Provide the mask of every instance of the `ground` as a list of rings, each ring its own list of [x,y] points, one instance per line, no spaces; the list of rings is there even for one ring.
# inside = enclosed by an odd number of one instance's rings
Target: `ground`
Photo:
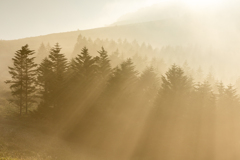
[[[54,127],[46,121],[42,120],[37,120],[30,117],[26,118],[26,117],[19,118],[18,116],[13,114],[11,115],[5,113],[3,106],[0,106],[0,160],[45,160],[64,159],[68,158],[73,155],[71,147],[61,138],[56,135],[53,129]],[[74,157],[69,159],[75,159]]]

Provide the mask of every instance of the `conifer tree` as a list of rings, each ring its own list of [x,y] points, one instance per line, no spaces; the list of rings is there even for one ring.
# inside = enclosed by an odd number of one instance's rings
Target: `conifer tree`
[[[41,44],[38,50],[37,55],[37,61],[40,62],[45,58],[47,57],[49,52],[48,51],[44,44],[45,43],[41,43]]]
[[[29,107],[34,101],[36,89],[35,85],[34,85],[36,81],[35,82],[36,71],[35,69],[37,65],[34,62],[34,58],[36,58],[31,56],[34,54],[34,51],[29,49],[27,44],[21,48],[21,50],[16,51],[15,56],[12,60],[13,60],[13,67],[9,67],[9,73],[11,74],[12,78],[11,80],[8,80],[5,82],[11,84],[10,87],[12,91],[12,94],[14,98],[12,102],[19,107],[19,112],[21,117],[24,108],[25,108],[25,112],[27,115],[29,108]]]
[[[108,59],[107,51],[102,47],[100,51],[98,51],[99,55],[98,60],[97,58],[98,73],[102,78],[104,80],[108,79],[110,75],[111,71],[111,67],[109,57]]]
[[[207,81],[202,82],[204,83],[199,83],[196,88],[196,93],[198,97],[198,99],[197,104],[203,106],[214,106],[215,104],[215,96],[212,90],[210,83]]]
[[[109,57],[111,65],[112,66],[114,67],[120,64],[123,60],[122,58],[121,60],[120,54],[118,49],[112,53]]]
[[[192,88],[192,83],[190,79],[185,75],[183,69],[176,65],[172,65],[170,69],[162,77],[162,83],[158,92],[155,102],[154,106],[151,111],[148,121],[147,128],[145,131],[146,139],[140,149],[142,151],[147,151],[144,153],[140,153],[141,156],[146,156],[155,155],[154,159],[174,159],[170,151],[173,150],[181,150],[180,145],[176,144],[183,139],[186,140],[185,132],[187,134],[189,124],[189,120],[191,115],[189,115],[191,107],[190,102],[190,95]],[[158,150],[155,148],[161,148],[162,154],[157,154]],[[188,145],[187,141],[183,142]]]
[[[26,115],[28,112],[29,106],[32,106],[30,105],[36,101],[34,100],[36,96],[35,94],[36,92],[36,70],[37,64],[34,63],[34,61],[35,57],[29,57],[31,56],[35,53],[34,52],[33,50],[26,49],[26,57],[24,65],[24,77],[23,81],[25,86],[25,105]],[[27,45],[26,48],[28,47]]]
[[[131,59],[127,59],[126,61],[122,62],[120,66],[115,68],[114,68],[112,76],[109,80],[109,86],[108,88],[113,92],[119,92],[131,93],[135,90],[138,79],[137,74],[138,76],[138,72],[135,69],[135,67]]]
[[[166,72],[166,76],[162,76],[162,83],[161,87],[159,91],[158,102],[162,103],[165,102],[170,102],[170,103],[174,102],[178,103],[179,100],[182,101],[184,96],[186,99],[192,89],[192,82],[191,78],[187,77],[184,73],[184,72],[179,66],[175,65],[174,65]]]
[[[192,117],[191,122],[195,129],[194,133],[196,137],[194,141],[195,141],[195,147],[199,150],[201,150],[208,154],[202,154],[198,152],[194,153],[197,155],[194,155],[200,159],[213,159],[214,153],[213,155],[215,145],[214,141],[216,125],[215,123],[216,119],[216,97],[212,90],[212,88],[209,82],[208,81],[204,81],[204,82],[197,85],[195,91],[195,97],[193,102],[194,108],[193,107]]]
[[[50,53],[52,47],[51,47],[50,43],[48,43],[45,48],[48,53]]]
[[[236,90],[232,85],[228,85],[227,87],[224,86],[222,82],[217,85],[218,89],[218,106],[223,107],[229,108],[229,106],[233,107],[239,105],[239,97]]]
[[[68,76],[66,82],[65,86],[65,90],[64,92],[67,105],[72,106],[69,108],[74,108],[79,107],[79,105],[82,101],[80,100],[85,99],[84,96],[91,93],[95,90],[97,93],[96,82],[94,81],[98,80],[94,77],[96,77],[97,67],[96,61],[97,59],[92,57],[89,53],[87,47],[83,47],[81,52],[82,53],[78,54],[76,58],[72,59],[68,68],[67,75]]]
[[[225,101],[225,89],[226,89],[222,82],[221,82],[217,84],[217,88],[218,92],[217,97],[217,105],[220,106],[224,105]]]
[[[51,85],[53,84],[52,73],[53,75],[52,68],[52,64],[49,60],[48,58],[44,58],[39,66],[37,70],[38,75],[37,80],[38,80],[37,83],[39,87],[39,92],[41,100],[41,102],[39,106],[38,111],[43,112],[48,110],[49,108],[50,110],[51,102],[51,94],[52,90]]]
[[[51,77],[52,81],[51,82],[51,95],[53,107],[56,108],[60,107],[63,85],[64,86],[65,75],[67,70],[68,64],[64,54],[60,53],[61,49],[58,43],[51,49],[49,59],[51,66],[52,74]]]
[[[167,71],[165,76],[162,76],[162,83],[157,96],[156,98],[155,107],[157,112],[156,113],[159,118],[164,120],[168,119],[170,124],[171,119],[174,117],[174,119],[180,118],[179,114],[180,115],[184,115],[188,112],[191,107],[191,95],[193,88],[192,80],[184,74],[184,71],[180,67],[176,65],[172,65],[172,67]],[[163,118],[165,117],[166,119]]]
[[[87,48],[85,47],[84,47],[79,55],[75,58],[74,69],[79,78],[85,81],[86,82],[94,78],[93,77],[93,76],[96,71],[96,68],[95,59],[91,56],[90,55]]]
[[[239,97],[237,93],[236,94],[236,89],[231,85],[225,86],[221,83],[219,84],[218,85],[218,92],[217,107],[217,111],[216,116],[217,114],[216,124],[217,128],[216,129],[216,136],[222,141],[219,141],[217,145],[218,145],[220,149],[225,149],[225,145],[229,145],[229,149],[234,151],[237,146],[236,142],[235,144],[237,138],[238,138],[240,127],[239,123],[240,119],[239,112],[240,114],[239,103]]]
[[[159,85],[159,79],[157,75],[154,71],[153,67],[147,67],[143,72],[140,77],[139,80],[139,87],[142,91],[143,92],[144,92],[146,97],[150,102],[150,100],[154,100],[156,96],[160,86]]]
[[[228,103],[229,106],[237,106],[239,103],[239,97],[237,93],[237,91],[232,85],[228,85],[225,90],[226,99]]]

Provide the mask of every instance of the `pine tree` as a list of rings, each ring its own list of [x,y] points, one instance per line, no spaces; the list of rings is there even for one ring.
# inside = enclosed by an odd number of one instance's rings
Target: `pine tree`
[[[135,67],[131,59],[128,59],[122,63],[121,64],[121,65],[113,69],[113,71],[112,75],[109,80],[107,90],[108,96],[112,96],[113,97],[116,95],[122,95],[122,99],[129,99],[130,97],[135,95],[136,91],[137,84],[138,80],[138,73],[135,69]]]
[[[165,76],[162,76],[162,83],[157,96],[156,99],[155,105],[156,111],[157,116],[161,117],[171,118],[179,118],[180,112],[183,115],[187,113],[191,106],[191,94],[193,90],[193,86],[191,78],[187,77],[184,73],[184,71],[180,67],[176,65],[172,65],[172,67],[167,71]],[[169,115],[169,117],[166,117],[166,115]]]
[[[227,87],[224,86],[222,82],[217,85],[218,89],[218,106],[223,107],[229,108],[229,106],[233,107],[239,105],[239,96],[238,96],[236,88],[235,89],[232,85],[228,85]]]
[[[86,82],[92,80],[94,76],[95,71],[96,73],[96,68],[95,59],[91,56],[90,55],[87,48],[85,47],[84,47],[79,55],[75,58],[75,62],[73,67],[75,71],[75,72],[81,80],[84,80]]]
[[[98,73],[101,77],[103,80],[107,80],[109,77],[111,72],[111,68],[110,61],[107,54],[107,51],[102,47],[100,51],[98,51],[99,55],[98,60],[97,58]]]
[[[239,100],[239,96],[236,92],[236,90],[232,85],[224,86],[221,82],[218,86],[218,90],[217,109],[217,116],[216,123],[217,127],[216,132],[216,136],[222,141],[220,141],[215,145],[219,146],[219,149],[225,149],[226,144],[228,146],[229,150],[233,151],[232,154],[236,153],[235,149],[239,146],[235,142],[238,137],[240,129],[239,121],[240,121],[239,116],[240,118]]]
[[[154,71],[153,67],[147,67],[143,72],[140,77],[139,80],[139,87],[142,91],[143,92],[144,92],[146,97],[150,102],[150,100],[154,100],[156,96],[160,86],[159,85],[159,79],[157,75]]]
[[[69,107],[70,108],[74,109],[80,106],[84,99],[85,101],[86,99],[86,95],[90,94],[93,95],[93,92],[97,93],[97,81],[100,79],[96,79],[97,71],[97,66],[96,62],[98,58],[94,58],[89,54],[88,49],[84,47],[81,52],[82,53],[78,54],[76,58],[72,59],[68,68],[67,75],[67,79],[65,84],[64,95],[65,95],[63,99],[66,99],[65,102]]]
[[[23,110],[23,108],[25,108],[25,112],[27,115],[29,108],[34,101],[36,89],[35,85],[34,85],[36,81],[35,82],[36,71],[35,69],[37,65],[34,62],[35,57],[31,57],[34,53],[34,51],[29,49],[28,45],[24,45],[21,50],[19,50],[15,53],[15,57],[13,59],[13,67],[9,67],[10,71],[8,72],[12,75],[12,80],[8,80],[5,82],[11,84],[10,88],[11,88],[14,99],[13,98],[12,102],[19,107],[19,112],[21,117]]]
[[[225,90],[226,99],[228,103],[229,106],[237,106],[239,103],[239,96],[238,96],[236,88],[235,89],[232,85],[228,85]]]
[[[215,104],[215,96],[212,90],[210,83],[207,81],[202,82],[204,83],[199,83],[196,88],[196,92],[198,99],[197,105],[198,103],[198,105],[207,106],[214,106]]]
[[[48,58],[44,58],[39,66],[37,70],[38,75],[37,80],[38,80],[37,83],[39,87],[39,92],[41,100],[41,102],[38,109],[39,112],[44,112],[50,109],[51,103],[51,96],[52,90],[51,86],[53,83],[52,74],[53,76],[52,68],[52,64],[49,60]]]
[[[51,47],[50,43],[48,43],[45,48],[46,48],[46,50],[49,54],[50,52],[52,47]]]
[[[47,57],[49,52],[48,52],[46,47],[45,47],[44,43],[41,43],[41,44],[38,50],[37,55],[37,61],[40,62],[45,58]]]
[[[196,152],[195,155],[199,159],[213,159],[214,155],[213,153],[214,151],[215,141],[214,141],[216,125],[216,97],[209,82],[208,81],[204,81],[204,82],[197,85],[195,91],[195,96],[193,100],[193,104],[191,119],[192,127],[195,138],[194,139],[195,142],[194,145],[196,147],[195,151],[197,150],[201,150],[208,154],[201,154],[201,152]]]
[[[111,65],[112,66],[114,67],[120,64],[123,60],[122,58],[121,60],[120,54],[118,48],[116,51],[112,53],[109,57]]]
[[[58,43],[50,50],[49,60],[51,63],[52,76],[51,77],[52,81],[51,82],[51,95],[53,107],[56,108],[60,107],[63,85],[64,86],[65,75],[67,70],[68,64],[64,54],[60,53],[61,49]]]
[[[171,150],[176,151],[181,149],[181,146],[177,143],[183,140],[183,142],[188,146],[187,135],[189,135],[187,131],[189,131],[190,116],[192,106],[190,104],[192,88],[192,83],[190,79],[185,75],[183,69],[176,65],[172,65],[170,69],[162,77],[162,83],[158,92],[155,102],[154,107],[150,111],[149,119],[147,119],[148,123],[145,130],[146,139],[142,141],[144,142],[140,147],[140,152],[141,157],[147,156],[145,158],[149,156],[153,157],[153,159],[172,159],[176,158],[170,153]],[[161,153],[163,154],[158,154],[159,150],[155,148],[161,148]],[[145,151],[142,154],[141,151]]]
[[[158,101],[161,103],[166,101],[167,103],[170,102],[174,102],[177,104],[180,99],[180,102],[183,98],[183,97],[187,98],[189,94],[192,89],[192,82],[191,78],[187,77],[184,73],[184,72],[179,66],[175,65],[174,65],[166,72],[166,76],[162,76],[162,83],[161,87],[159,91]]]
[[[24,65],[24,77],[23,81],[25,86],[25,106],[26,114],[27,114],[29,107],[33,103],[35,102],[35,98],[36,88],[35,83],[36,85],[36,70],[37,64],[34,63],[34,61],[35,57],[29,57],[31,56],[35,53],[33,52],[35,51],[27,49],[26,53],[26,57]]]
[[[224,98],[225,100],[225,89],[226,89],[222,82],[221,82],[217,84],[217,88],[218,92],[217,97],[217,105],[219,106],[224,105],[225,101]]]

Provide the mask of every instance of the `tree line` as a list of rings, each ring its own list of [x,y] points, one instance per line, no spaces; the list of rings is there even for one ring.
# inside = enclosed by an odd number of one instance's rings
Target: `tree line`
[[[20,50],[16,51],[13,61],[13,66],[9,67],[9,72],[13,79],[6,81],[10,86],[13,98],[10,101],[19,108],[19,114],[21,115],[29,113],[31,105],[37,102],[37,110],[31,111],[31,115],[41,118],[56,120],[63,131],[65,138],[79,142],[83,145],[92,146],[89,148],[96,148],[103,151],[105,150],[114,151],[114,146],[120,147],[121,152],[126,153],[131,151],[135,148],[132,155],[134,159],[149,159],[170,158],[175,159],[174,155],[185,154],[180,157],[188,157],[204,159],[213,159],[216,141],[214,139],[217,133],[218,139],[226,139],[218,142],[220,146],[228,141],[234,141],[237,135],[225,137],[226,128],[234,133],[240,131],[240,126],[237,122],[240,120],[239,99],[236,89],[231,85],[226,86],[221,83],[217,83],[217,92],[214,92],[212,87],[207,80],[196,83],[190,76],[186,75],[183,69],[175,64],[171,66],[165,74],[159,77],[154,68],[148,65],[142,73],[137,72],[131,59],[126,60],[116,67],[112,68],[110,62],[107,52],[103,47],[99,50],[96,57],[91,56],[87,48],[83,47],[79,54],[69,62],[61,51],[61,48],[58,43],[50,50],[48,57],[45,57],[39,65],[34,62],[34,51],[29,49],[28,45],[23,46]],[[135,143],[141,140],[137,148],[128,144],[128,147],[122,144],[129,142]],[[161,147],[161,154],[155,149]],[[185,152],[176,152],[180,149],[187,151]],[[199,153],[199,150],[205,152],[206,154]],[[120,140],[124,138],[124,143]],[[135,135],[134,137],[126,135]]]

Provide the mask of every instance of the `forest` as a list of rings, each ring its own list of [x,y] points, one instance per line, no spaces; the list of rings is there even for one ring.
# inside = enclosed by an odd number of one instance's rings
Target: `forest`
[[[14,0],[0,1],[0,151],[0,160],[240,160],[240,62],[240,1],[234,0],[102,0],[66,0],[50,1]]]
[[[155,159],[173,159],[218,160],[231,158],[238,159],[239,155],[237,151],[240,145],[237,139],[240,132],[240,113],[239,96],[236,88],[232,85],[226,85],[221,82],[216,82],[211,74],[203,78],[201,67],[193,76],[193,72],[186,62],[182,65],[172,64],[168,68],[163,59],[160,60],[145,58],[141,54],[133,54],[127,57],[123,54],[118,53],[117,45],[111,44],[111,54],[99,43],[99,48],[89,50],[81,41],[85,38],[80,37],[73,53],[73,58],[68,59],[62,51],[61,45],[57,43],[52,47],[41,44],[38,52],[38,59],[36,59],[36,53],[26,44],[16,51],[12,59],[12,63],[8,68],[10,77],[5,82],[10,89],[11,93],[7,92],[2,93],[6,107],[0,107],[2,116],[0,126],[4,130],[0,135],[0,157],[27,159],[134,159],[138,160]],[[149,54],[153,54],[154,50],[148,47]],[[4,123],[14,127],[7,128]]]

